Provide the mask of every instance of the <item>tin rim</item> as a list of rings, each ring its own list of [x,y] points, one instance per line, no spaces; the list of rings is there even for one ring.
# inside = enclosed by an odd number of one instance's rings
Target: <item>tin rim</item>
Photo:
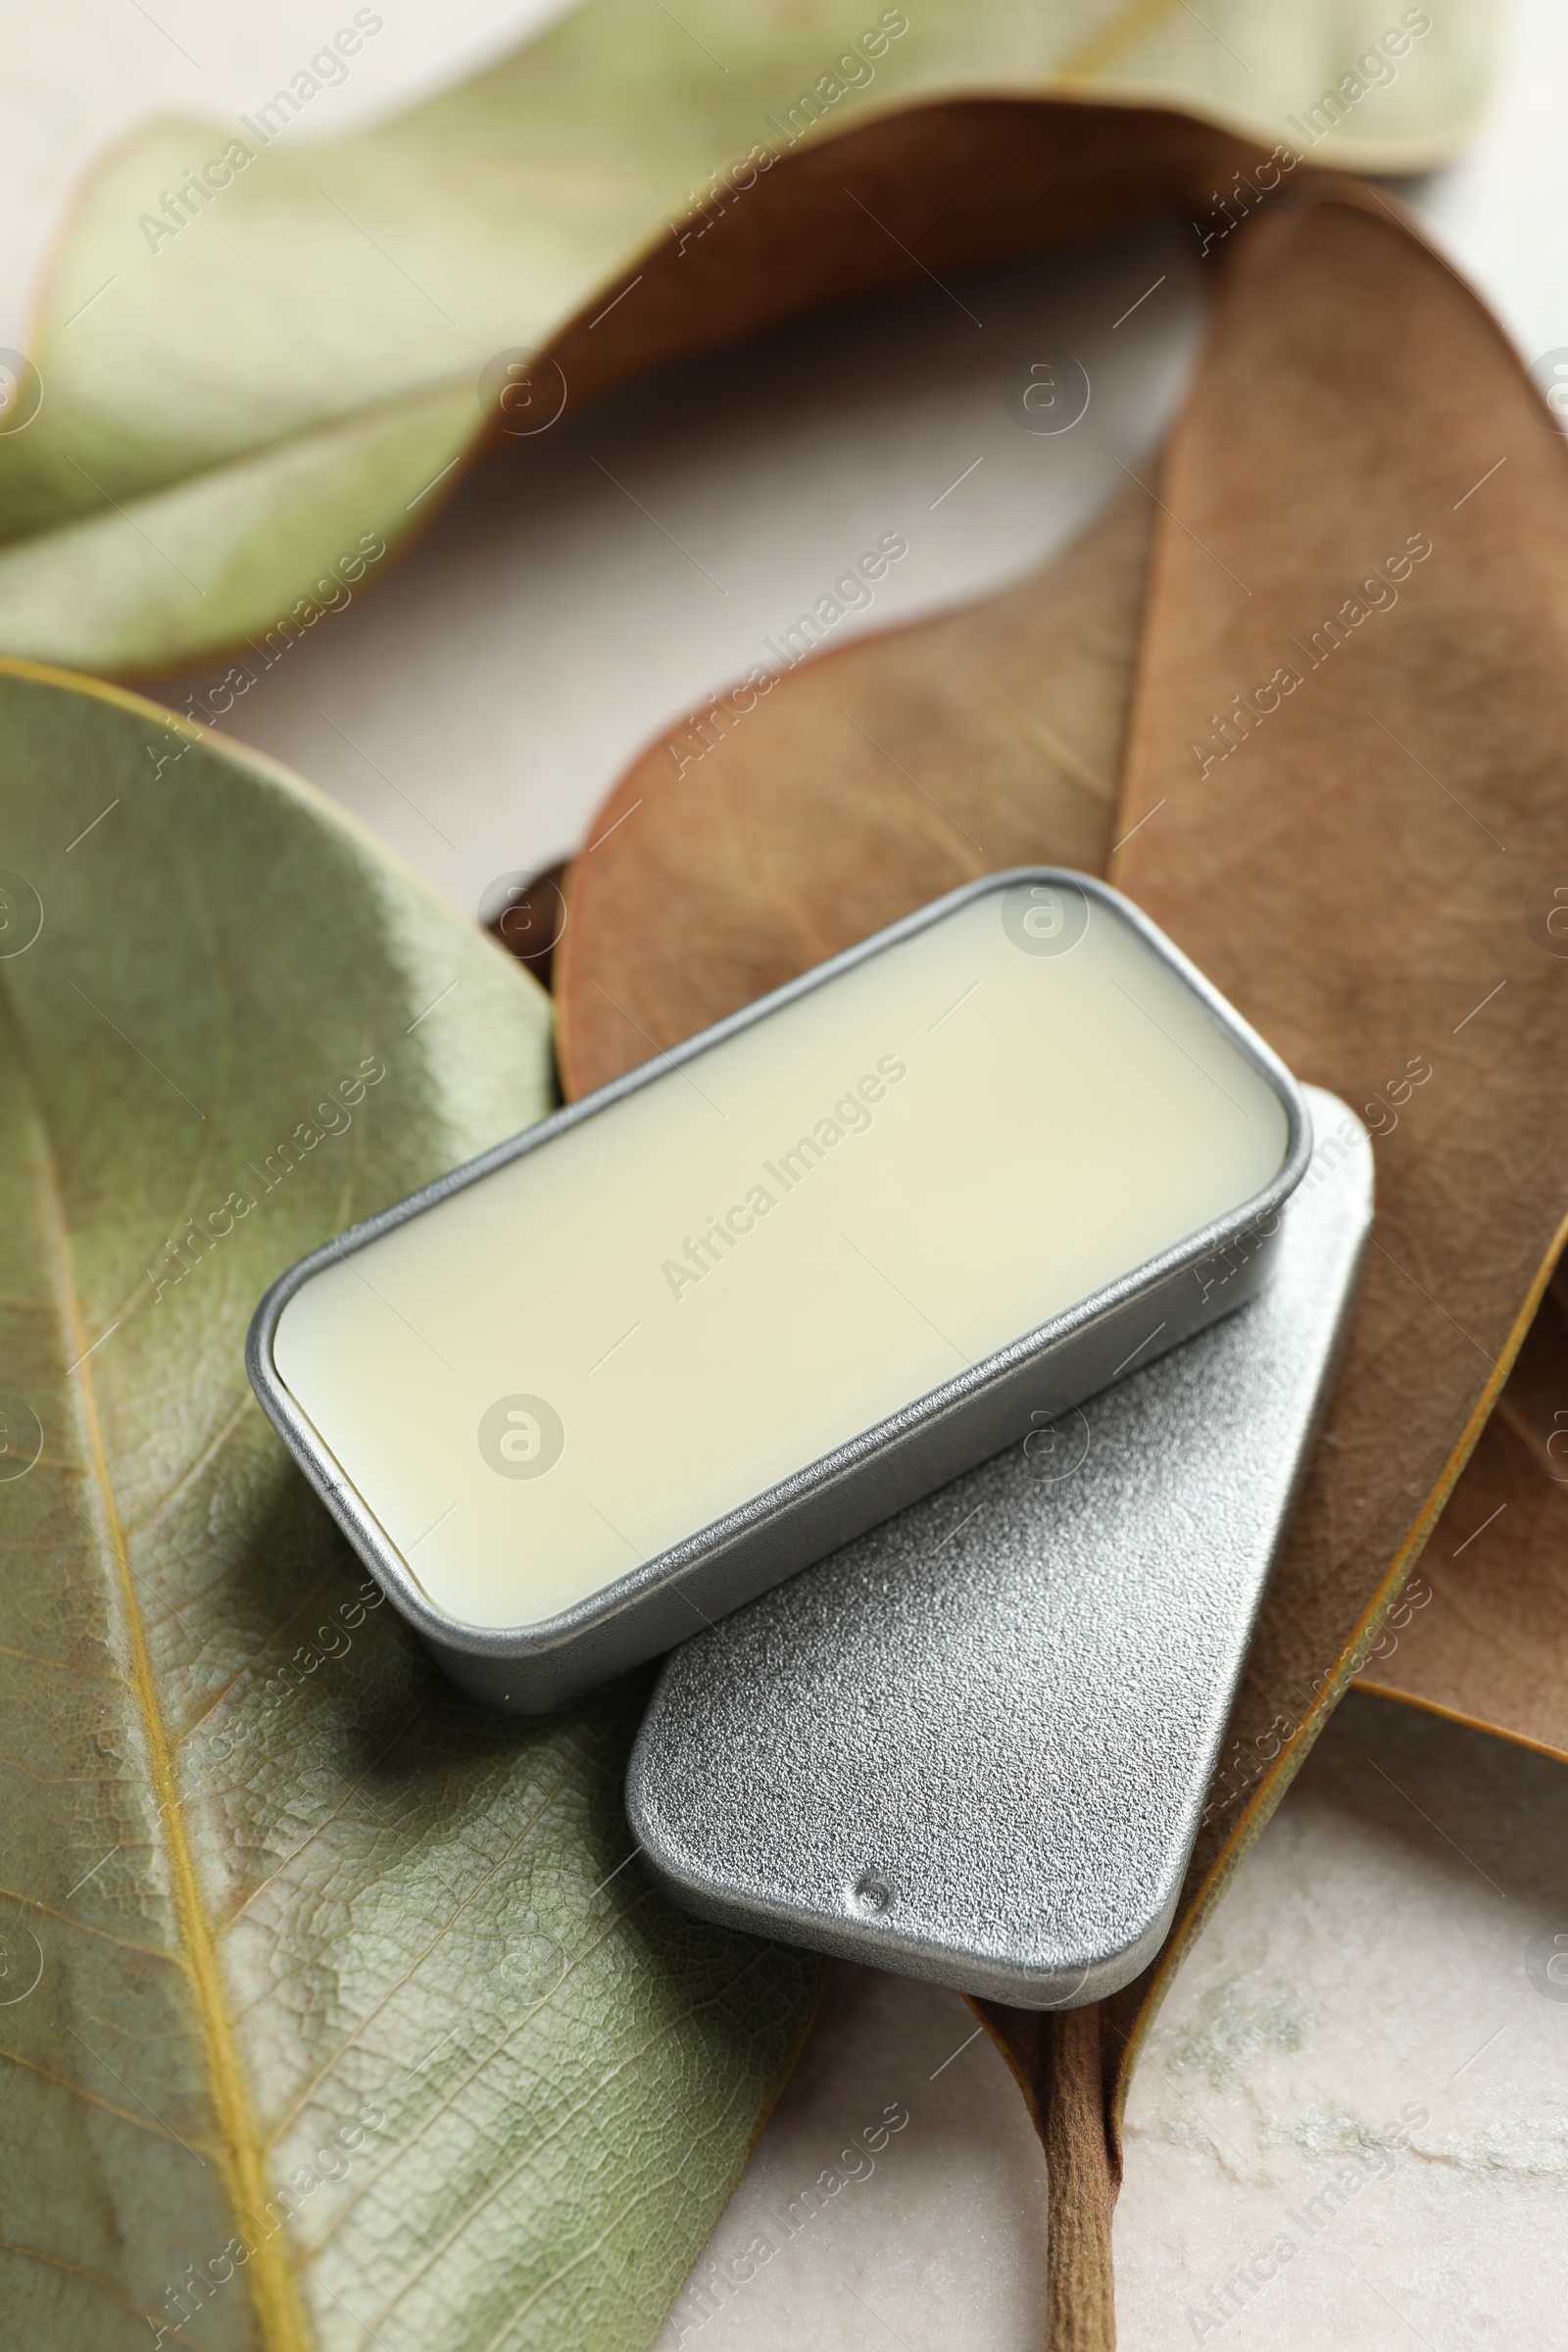
[[[407,1619],[435,1645],[468,1656],[498,1661],[543,1657],[666,1589],[747,1532],[849,1474],[898,1436],[946,1414],[1143,1292],[1221,1250],[1280,1210],[1304,1174],[1312,1150],[1311,1122],[1298,1085],[1279,1057],[1156,925],[1113,886],[1070,868],[1013,867],[979,877],[837,955],[336,1236],[284,1272],[264,1295],[249,1325],[245,1362],[258,1399],[317,1494]],[[432,1601],[278,1374],[272,1343],[283,1308],[305,1282],[367,1244],[557,1137],[867,959],[912,937],[975,900],[1023,884],[1069,885],[1127,924],[1187,986],[1216,1027],[1273,1091],[1286,1115],[1286,1152],[1274,1178],[1245,1202],[813,1461],[554,1616],[508,1626],[479,1626],[451,1614]]]

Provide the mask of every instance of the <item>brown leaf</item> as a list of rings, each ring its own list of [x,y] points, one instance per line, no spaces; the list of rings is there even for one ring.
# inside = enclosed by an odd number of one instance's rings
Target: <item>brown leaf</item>
[[[1207,1910],[1268,1817],[1418,1554],[1504,1380],[1557,1254],[1568,1199],[1568,1099],[1558,1080],[1568,1037],[1563,972],[1528,926],[1531,886],[1568,866],[1568,570],[1566,456],[1500,331],[1479,303],[1373,193],[1344,189],[1258,224],[1238,251],[1190,408],[1172,442],[1160,490],[1176,523],[1157,533],[1120,824],[1142,824],[1113,872],[1306,1078],[1338,1090],[1380,1130],[1377,1225],[1348,1360],[1261,1620],[1172,1937],[1155,1968],[1105,2005],[1107,2097],[1116,2116],[1140,2040]],[[1299,680],[1219,759],[1213,721],[1284,665]],[[1429,539],[1432,553],[1392,580],[1386,559]]]
[[[943,98],[861,121],[838,136],[792,150],[757,184],[755,195],[702,218],[703,229],[662,239],[628,268],[623,286],[640,281],[635,305],[599,288],[576,321],[550,345],[577,403],[664,364],[735,342],[830,302],[845,303],[1004,257],[1114,234],[1172,206],[1190,205],[1217,222],[1231,219],[1214,204],[1239,172],[1249,182],[1272,145],[1161,107],[1132,107],[1086,99]]]
[[[1356,1684],[1568,1758],[1568,1285],[1560,1265],[1523,1343],[1511,1375],[1445,1512],[1419,1570]]]
[[[546,988],[551,988],[555,954],[564,922],[564,887],[567,863],[558,860],[529,876],[509,877],[498,906],[485,920],[485,928]]]
[[[1202,368],[1163,467],[1117,829],[1127,848],[1112,872],[1305,1078],[1338,1090],[1378,1132],[1379,1213],[1348,1361],[1260,1622],[1171,1939],[1155,1968],[1072,2029],[986,2008],[1056,2161],[1053,2223],[1072,2251],[1053,2269],[1052,2346],[1109,2344],[1108,2232],[1120,2104],[1137,2047],[1203,1917],[1283,1792],[1425,1543],[1505,1379],[1559,1250],[1568,1196],[1568,980],[1532,932],[1532,891],[1568,871],[1568,457],[1499,329],[1472,295],[1379,195],[1342,183],[1263,220],[1238,241]],[[1066,790],[1059,762],[974,773],[970,745],[990,729],[984,634],[1002,617],[1038,630],[1062,574],[1049,574],[986,608],[804,668],[779,689],[767,722],[713,752],[710,801],[649,789],[625,858],[661,879],[639,909],[603,846],[578,861],[571,888],[576,956],[567,966],[567,1084],[578,1088],[625,1064],[633,1046],[582,1003],[599,969],[646,1046],[677,1036],[973,867],[964,860],[1065,854],[1063,814],[1082,825],[1084,864],[1107,836],[1099,799]],[[921,788],[985,847],[956,848],[897,801],[843,726],[844,681],[859,663],[876,683]],[[1128,659],[1112,628],[1071,710],[1095,774],[1119,732],[1110,697]],[[1067,560],[1103,594],[1116,569],[1102,536]],[[1070,692],[1071,664],[1027,706],[1038,720]],[[1001,835],[991,802],[998,775],[1016,774]],[[1104,613],[1136,607],[1127,568]]]
[[[800,664],[744,713],[725,703],[643,755],[598,814],[568,882],[569,916],[556,958],[560,1059],[566,1092],[580,1095],[972,876],[1017,863],[1053,861],[1100,871],[1104,862],[1143,601],[1152,503],[1135,488],[1054,566],[973,609],[863,640]]]

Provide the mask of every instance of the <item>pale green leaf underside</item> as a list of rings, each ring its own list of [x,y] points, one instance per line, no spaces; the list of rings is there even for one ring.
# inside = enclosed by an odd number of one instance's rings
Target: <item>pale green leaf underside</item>
[[[629,1864],[620,1777],[642,1687],[622,1684],[554,1720],[503,1720],[455,1695],[391,1610],[358,1599],[364,1579],[252,1402],[241,1354],[250,1309],[275,1273],[331,1233],[541,1114],[550,1100],[548,1003],[524,974],[302,785],[120,694],[0,667],[0,953],[25,939],[36,891],[43,930],[0,964],[0,1465],[17,1468],[35,1413],[44,1450],[24,1476],[0,1476],[0,2063],[6,2342],[146,2352],[158,2326],[188,2316],[178,2339],[228,2352],[381,2345],[386,2352],[646,2345],[722,2205],[809,2011],[815,1964],[681,1919]]]
[[[1451,154],[1481,103],[1492,40],[1485,0],[1402,12],[1385,0],[1210,0],[1197,13],[1172,0],[943,0],[884,12],[863,0],[692,0],[673,15],[643,0],[589,0],[543,35],[466,85],[383,127],[334,142],[300,135],[331,116],[328,90],[270,144],[207,203],[173,234],[147,228],[185,172],[220,155],[236,127],[190,122],[143,134],[112,158],[87,185],[47,290],[35,344],[44,401],[35,420],[0,441],[0,647],[87,668],[146,672],[261,636],[368,533],[393,546],[435,511],[482,427],[477,377],[498,350],[548,345],[573,319],[585,321],[710,178],[755,147],[789,150],[792,104],[829,80],[844,94],[795,118],[802,145],[941,97],[1083,96],[1162,103],[1299,147],[1304,115],[1402,15],[1431,24],[1311,148],[1314,161],[1373,170],[1422,169]],[[849,81],[832,74],[836,57],[888,15],[908,24]]]

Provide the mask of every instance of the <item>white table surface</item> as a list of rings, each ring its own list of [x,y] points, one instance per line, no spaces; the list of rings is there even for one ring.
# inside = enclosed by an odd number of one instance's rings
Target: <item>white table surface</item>
[[[408,564],[303,645],[245,699],[245,733],[349,805],[469,913],[494,880],[569,850],[618,770],[652,733],[759,658],[759,646],[883,530],[904,530],[911,550],[856,628],[979,595],[1060,548],[1165,428],[1200,332],[1200,289],[1183,237],[1162,227],[1083,255],[1015,265],[963,282],[986,340],[935,290],[838,316],[630,389],[469,484]],[[1560,2342],[1568,2180],[1568,2003],[1544,1996],[1524,1969],[1530,1935],[1568,1916],[1568,1775],[1549,1761],[1392,1706],[1355,1698],[1340,1714],[1183,1972],[1133,2092],[1116,2245],[1122,2341],[1142,2352],[1224,2339],[1261,2352],[1521,2350]],[[1006,2070],[956,1995],[846,1968],[712,2247],[733,2252],[835,2161],[844,2136],[898,2101],[909,2123],[710,2320],[684,2298],[661,2341],[723,2352],[903,2346],[906,2352],[1036,2352],[1047,2204],[1043,2163]],[[233,117],[272,90],[339,21],[306,0],[157,0],[156,19],[132,0],[0,1],[0,179],[9,233],[0,252],[0,345],[24,346],[28,300],[79,170],[108,145],[161,116]],[[1413,192],[1434,232],[1491,299],[1528,359],[1568,344],[1568,14],[1550,0],[1522,0],[1492,122],[1469,159]],[[461,77],[555,10],[449,0],[438,13],[394,10],[309,129],[339,133]],[[985,350],[1045,322],[1094,376],[1092,413],[1067,441],[1020,434],[1003,412]],[[1306,2207],[1353,2157],[1354,2196],[1321,2229]],[[692,564],[589,464],[596,455],[695,558]],[[1374,2154],[1405,2106],[1425,2112],[1405,2150]],[[1163,270],[1168,284],[1111,338],[1110,321]]]

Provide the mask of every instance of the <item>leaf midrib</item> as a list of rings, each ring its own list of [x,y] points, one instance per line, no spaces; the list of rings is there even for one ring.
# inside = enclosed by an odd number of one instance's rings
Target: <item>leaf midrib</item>
[[[233,2210],[258,2219],[266,2207],[266,2179],[242,2068],[224,1999],[220,1971],[181,1805],[171,1738],[164,1720],[145,1624],[131,1570],[125,1531],[110,1473],[87,1334],[76,1285],[63,1192],[32,1058],[10,990],[0,990],[0,1004],[13,1038],[37,1142],[40,1205],[57,1306],[80,1383],[78,1417],[105,1528],[131,1652],[132,1676],[173,1886],[176,1916],[220,2130],[220,2158]],[[294,2286],[273,2234],[262,2232],[250,2258],[256,2311],[267,2352],[308,2352],[308,2341]]]

